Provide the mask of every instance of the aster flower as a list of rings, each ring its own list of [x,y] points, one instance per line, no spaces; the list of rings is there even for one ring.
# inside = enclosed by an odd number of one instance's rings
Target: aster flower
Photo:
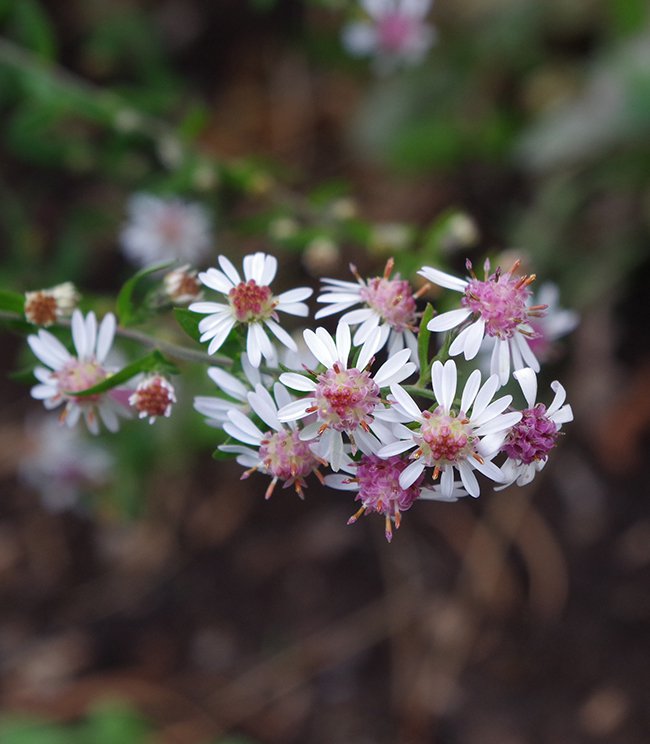
[[[27,320],[32,324],[47,327],[64,318],[69,318],[79,301],[80,297],[73,283],[66,282],[51,288],[25,292],[25,298],[24,313]]]
[[[449,347],[449,355],[454,356],[462,353],[467,360],[473,359],[478,353],[485,336],[492,341],[490,367],[491,374],[497,374],[503,386],[509,379],[511,363],[515,370],[528,366],[539,372],[539,364],[529,345],[529,340],[536,335],[530,324],[531,319],[543,315],[546,306],[528,304],[531,293],[529,286],[535,279],[535,275],[515,277],[520,262],[515,262],[510,270],[504,273],[499,268],[491,275],[489,261],[485,261],[485,280],[479,280],[472,271],[471,263],[467,260],[467,266],[471,274],[470,280],[460,279],[432,267],[423,267],[418,273],[434,284],[462,293],[462,308],[443,313],[433,318],[426,327],[430,330],[440,332],[463,326]]]
[[[291,389],[308,393],[307,396],[282,407],[277,415],[281,421],[291,421],[315,414],[316,421],[306,426],[300,434],[303,440],[319,439],[312,448],[317,455],[329,463],[333,471],[339,470],[345,460],[343,434],[347,434],[354,447],[370,455],[390,433],[387,425],[380,420],[384,409],[380,396],[380,389],[406,378],[415,371],[415,364],[407,361],[410,354],[408,349],[398,352],[382,365],[372,377],[367,369],[381,344],[381,331],[376,327],[360,347],[356,366],[348,367],[352,341],[348,323],[338,322],[335,340],[322,328],[304,330],[304,339],[311,352],[325,368],[325,372],[306,375],[288,372],[280,375],[280,381]]]
[[[480,490],[474,469],[500,483],[503,479],[501,471],[492,461],[505,437],[507,430],[522,418],[519,412],[503,413],[512,401],[512,396],[506,395],[490,403],[499,386],[497,375],[491,376],[481,387],[481,372],[474,369],[466,382],[458,409],[454,405],[457,387],[457,367],[452,359],[443,364],[436,360],[432,366],[432,387],[438,406],[433,410],[421,411],[410,395],[398,384],[390,385],[394,403],[416,426],[413,430],[402,424],[395,424],[392,431],[399,440],[385,445],[377,452],[378,456],[387,458],[415,449],[410,456],[412,461],[399,476],[400,486],[407,488],[418,480],[427,467],[433,469],[433,481],[440,477],[441,496],[446,500],[454,493],[454,471],[458,471],[463,487],[472,497],[479,497]]]
[[[273,388],[275,398],[260,384],[255,385],[255,391],[248,394],[250,408],[269,429],[262,431],[252,420],[239,410],[233,408],[228,415],[228,421],[224,423],[223,428],[228,435],[243,445],[224,444],[218,448],[223,451],[237,454],[237,462],[248,469],[241,478],[245,478],[256,471],[271,477],[271,482],[266,491],[265,498],[270,498],[278,481],[282,481],[284,488],[293,485],[297,494],[303,499],[303,489],[306,485],[305,478],[313,472],[319,477],[318,467],[321,463],[313,454],[308,444],[300,438],[298,429],[295,422],[283,423],[278,419],[278,406],[283,406],[292,402],[292,397],[283,385],[276,383]]]
[[[208,418],[204,422],[209,426],[220,429],[228,419],[228,412],[236,408],[246,415],[250,410],[248,395],[258,383],[262,383],[266,388],[270,387],[272,379],[269,375],[263,375],[258,368],[252,366],[245,353],[241,355],[242,379],[220,368],[212,367],[208,369],[208,375],[215,384],[227,397],[213,396],[195,396],[194,401],[194,409]]]
[[[354,56],[370,56],[374,57],[377,68],[382,73],[402,64],[410,65],[419,63],[424,57],[435,40],[434,29],[424,21],[432,5],[432,0],[361,0],[360,5],[367,15],[366,19],[349,23],[343,30],[342,41],[347,51]]]
[[[358,274],[355,266],[350,265],[350,269],[357,279],[357,283],[332,279],[323,279],[325,293],[317,297],[317,302],[328,305],[316,313],[315,320],[340,312],[348,311],[341,317],[341,321],[353,325],[360,324],[352,338],[355,345],[361,345],[374,329],[379,326],[382,330],[382,346],[388,341],[388,352],[389,356],[405,348],[411,349],[411,359],[417,363],[417,316],[416,299],[426,290],[426,286],[414,294],[408,282],[397,275],[391,279],[394,262],[392,258],[387,261],[383,276],[365,280]],[[352,310],[353,305],[364,304],[363,308]]]
[[[121,231],[120,239],[124,255],[134,264],[144,266],[167,260],[181,260],[195,265],[199,264],[205,259],[212,244],[212,231],[211,220],[208,213],[202,205],[177,199],[166,199],[147,194],[140,193],[131,197],[128,204],[128,221]]]
[[[111,389],[105,393],[83,396],[75,396],[68,393],[79,392],[99,384],[115,371],[106,365],[105,361],[113,342],[116,325],[115,316],[109,313],[103,319],[98,329],[95,314],[91,311],[85,318],[79,310],[75,310],[72,317],[71,327],[76,356],[72,355],[55,336],[44,330],[39,330],[38,335],[30,335],[27,340],[33,352],[49,369],[38,367],[33,372],[40,383],[31,389],[32,397],[43,400],[45,406],[48,410],[65,405],[59,419],[70,427],[74,427],[82,415],[89,430],[96,435],[99,431],[99,417],[109,431],[115,432],[119,427],[118,416],[128,416],[126,409],[118,402],[119,392]]]
[[[531,368],[524,368],[514,373],[526,400],[527,408],[523,410],[521,419],[508,432],[501,450],[508,457],[502,468],[506,482],[501,488],[505,488],[515,482],[520,486],[527,485],[546,464],[549,452],[556,446],[562,424],[573,421],[573,414],[570,404],[563,404],[566,399],[566,390],[557,380],[550,384],[555,396],[548,408],[542,403],[536,403],[537,391],[537,377]]]
[[[190,264],[186,264],[167,273],[163,278],[163,290],[165,294],[173,304],[180,305],[188,304],[201,298],[203,293],[201,285],[197,277],[198,272],[191,268]]]
[[[188,306],[191,311],[207,315],[199,322],[200,342],[209,341],[208,354],[213,354],[222,346],[232,329],[238,324],[248,326],[246,348],[252,366],[259,367],[262,356],[273,364],[277,358],[277,353],[267,333],[268,330],[286,347],[295,351],[296,345],[292,338],[277,322],[277,311],[299,316],[308,316],[308,307],[303,301],[312,295],[312,289],[304,287],[287,291],[275,296],[270,287],[277,270],[277,260],[272,256],[260,252],[243,257],[244,281],[231,262],[223,254],[217,258],[221,269],[211,268],[199,274],[200,281],[206,286],[226,296],[228,304],[212,302],[198,302]]]
[[[175,391],[173,385],[165,378],[159,374],[147,375],[139,384],[128,400],[129,404],[138,411],[139,418],[149,417],[149,423],[153,424],[158,416],[169,417],[174,403],[176,403]]]
[[[441,499],[440,492],[430,488],[422,488],[424,473],[405,489],[399,484],[399,477],[409,464],[408,460],[399,456],[393,456],[383,459],[375,455],[362,455],[359,461],[344,464],[341,469],[346,473],[336,473],[325,476],[325,485],[337,489],[357,492],[355,500],[360,502],[362,507],[348,520],[348,524],[353,524],[364,514],[378,513],[385,517],[385,538],[390,542],[393,536],[392,524],[399,529],[403,512],[407,511],[418,498]],[[455,498],[441,500],[453,500],[466,493],[456,487]]]

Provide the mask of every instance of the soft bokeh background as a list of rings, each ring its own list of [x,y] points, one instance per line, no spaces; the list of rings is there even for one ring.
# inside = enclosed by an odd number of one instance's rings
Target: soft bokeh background
[[[118,237],[131,193],[149,191],[201,201],[215,217],[215,249],[235,258],[260,247],[280,256],[280,282],[317,284],[319,275],[347,278],[348,261],[378,273],[391,253],[409,279],[424,261],[461,272],[465,258],[516,252],[541,279],[558,283],[562,305],[580,311],[581,327],[561,343],[545,376],[565,382],[576,417],[542,475],[532,485],[457,504],[416,503],[390,546],[374,516],[345,527],[354,506],[346,494],[310,487],[304,504],[285,491],[264,502],[262,477],[241,482],[239,466],[210,459],[217,437],[191,408],[192,395],[213,393],[203,370],[184,367],[176,414],[154,426],[126,424],[119,435],[74,439],[52,452],[59,435],[42,426],[41,409],[29,396],[31,355],[10,328],[4,328],[0,396],[0,741],[4,744],[280,743],[643,744],[650,730],[650,631],[649,346],[647,288],[650,271],[650,18],[645,0],[437,0],[430,17],[439,40],[421,65],[378,78],[367,61],[350,58],[341,47],[340,31],[354,9],[351,2],[256,0],[81,1],[5,0],[0,3],[0,287],[22,291],[73,279],[86,294],[86,305],[105,313],[132,270],[119,250]],[[94,467],[80,493],[55,484],[47,473],[72,450]],[[174,339],[173,323],[160,329]]]

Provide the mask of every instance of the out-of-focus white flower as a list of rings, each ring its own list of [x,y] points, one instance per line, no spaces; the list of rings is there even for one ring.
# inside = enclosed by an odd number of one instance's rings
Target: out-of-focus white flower
[[[308,375],[288,372],[280,375],[280,381],[291,389],[309,393],[306,397],[283,406],[277,416],[282,421],[291,421],[315,414],[317,420],[304,428],[300,436],[306,440],[317,440],[311,449],[335,471],[339,470],[346,460],[342,433],[346,433],[353,444],[365,454],[372,454],[387,436],[392,439],[387,426],[380,420],[384,407],[381,401],[380,390],[411,375],[415,370],[415,365],[408,361],[410,350],[399,351],[379,368],[373,377],[367,369],[381,344],[381,329],[376,327],[361,345],[355,367],[348,367],[352,341],[349,326],[343,322],[339,322],[334,340],[324,328],[317,328],[315,332],[310,329],[304,331],[305,342],[318,361],[326,368],[324,373]]]
[[[198,272],[187,264],[167,273],[163,278],[163,289],[166,295],[173,304],[180,305],[188,304],[201,298],[203,294],[201,285],[197,277]]]
[[[31,389],[31,396],[42,401],[48,410],[65,405],[59,419],[70,427],[74,427],[82,415],[91,433],[99,433],[99,418],[110,431],[115,432],[119,427],[118,416],[129,416],[128,411],[119,401],[119,392],[113,389],[103,393],[85,396],[69,395],[97,385],[115,371],[104,364],[112,345],[116,326],[115,316],[109,313],[103,319],[98,329],[95,314],[91,311],[85,318],[79,310],[74,310],[71,324],[72,336],[77,355],[72,356],[59,340],[48,331],[40,330],[37,335],[30,335],[27,340],[33,352],[49,369],[38,367],[33,372],[40,383]]]
[[[45,327],[49,326],[61,319],[70,317],[79,302],[80,296],[72,282],[66,282],[47,289],[25,292],[25,298],[24,313],[27,320],[31,323]]]
[[[188,309],[207,316],[199,322],[200,342],[210,341],[207,354],[215,354],[222,345],[236,324],[248,326],[246,350],[252,366],[259,367],[262,356],[272,364],[277,360],[277,352],[266,331],[270,331],[285,347],[295,351],[296,345],[292,338],[277,322],[277,311],[303,317],[308,315],[308,307],[304,302],[313,292],[312,288],[303,287],[287,291],[275,296],[270,287],[277,270],[277,259],[272,256],[260,252],[243,257],[244,281],[229,259],[222,255],[217,258],[221,269],[211,268],[199,274],[200,281],[207,287],[225,295],[228,303],[204,302],[193,303]]]
[[[270,476],[272,480],[265,493],[266,499],[270,498],[278,481],[282,481],[285,488],[293,485],[298,495],[303,499],[303,489],[306,485],[305,478],[312,473],[318,473],[319,460],[315,457],[307,443],[301,439],[299,430],[294,422],[282,423],[278,417],[278,407],[291,403],[293,399],[283,385],[277,382],[274,386],[275,400],[261,384],[256,385],[255,391],[248,394],[248,401],[253,412],[270,428],[266,432],[261,431],[253,421],[237,409],[231,409],[228,415],[228,421],[222,426],[228,435],[242,443],[241,445],[224,444],[219,447],[221,451],[238,454],[237,461],[248,469],[241,478],[247,477],[253,472],[257,471]]]
[[[361,345],[378,326],[382,329],[382,338],[384,343],[388,342],[388,355],[390,356],[405,348],[410,349],[412,361],[417,362],[417,341],[415,334],[417,327],[416,299],[419,293],[413,293],[408,281],[400,279],[399,274],[390,279],[394,264],[393,259],[388,259],[383,276],[364,280],[352,264],[350,268],[357,278],[357,283],[333,279],[323,279],[324,293],[317,298],[317,302],[327,305],[315,314],[315,320],[340,312],[348,311],[341,317],[341,321],[353,325],[359,325],[353,337],[353,344]],[[353,306],[360,304],[366,306],[359,309],[350,310]]]
[[[509,394],[491,402],[499,386],[498,376],[492,375],[481,387],[481,373],[477,369],[471,373],[465,385],[458,410],[453,409],[458,382],[455,361],[449,360],[444,365],[436,360],[432,366],[432,387],[438,406],[432,411],[421,411],[408,393],[398,384],[390,385],[394,403],[407,420],[418,425],[413,430],[402,424],[395,424],[392,430],[398,441],[385,445],[376,453],[381,457],[391,457],[415,448],[411,462],[400,475],[399,484],[405,489],[418,480],[427,467],[433,469],[433,481],[440,476],[441,496],[445,500],[453,497],[455,488],[454,471],[458,471],[464,488],[472,497],[479,497],[480,490],[474,469],[499,482],[503,481],[502,471],[491,461],[504,441],[507,430],[521,419],[521,412],[503,413],[513,399]]]
[[[39,492],[44,506],[51,511],[59,511],[74,507],[83,493],[103,485],[110,480],[114,464],[113,458],[105,449],[81,436],[78,429],[61,428],[53,419],[47,418],[38,423],[29,422],[27,429],[28,449],[19,464],[19,476],[26,484]]]
[[[378,71],[386,72],[402,64],[411,65],[421,62],[435,40],[435,30],[425,19],[432,5],[432,0],[361,0],[360,5],[367,15],[367,19],[352,22],[344,27],[342,35],[343,44],[349,53],[356,56],[373,56]]]
[[[536,403],[537,391],[537,377],[532,369],[525,368],[515,372],[514,376],[519,383],[527,403],[527,408],[522,411],[522,418],[508,432],[501,449],[508,457],[502,468],[506,483],[498,489],[507,487],[516,481],[518,486],[527,485],[546,464],[549,452],[555,447],[562,424],[573,421],[573,414],[570,404],[565,404],[566,392],[563,386],[557,381],[550,383],[555,396],[548,408],[542,403]]]
[[[490,367],[491,374],[497,374],[502,385],[506,384],[510,376],[511,362],[514,370],[528,366],[539,372],[539,363],[529,345],[529,340],[536,334],[530,324],[531,319],[542,316],[546,307],[529,305],[531,292],[528,288],[536,276],[514,276],[520,264],[516,261],[509,271],[503,273],[499,268],[491,275],[489,261],[485,261],[485,280],[479,280],[473,273],[469,260],[466,265],[471,273],[470,279],[461,279],[431,267],[423,267],[418,273],[434,284],[462,293],[461,308],[440,314],[432,319],[427,326],[430,331],[443,332],[465,325],[452,342],[448,352],[452,357],[461,354],[469,361],[478,355],[484,336],[492,341]],[[463,325],[472,318],[471,323]]]
[[[177,260],[196,265],[201,264],[206,257],[212,244],[212,226],[209,214],[202,205],[177,199],[165,199],[142,193],[131,197],[128,204],[128,221],[122,230],[120,238],[123,251],[126,257],[133,263],[140,266],[146,266],[160,261]]]
[[[128,402],[138,413],[139,418],[148,417],[150,425],[154,423],[158,416],[170,417],[174,402],[176,403],[175,391],[173,385],[165,378],[157,373],[145,377],[137,386],[135,391],[130,395]]]

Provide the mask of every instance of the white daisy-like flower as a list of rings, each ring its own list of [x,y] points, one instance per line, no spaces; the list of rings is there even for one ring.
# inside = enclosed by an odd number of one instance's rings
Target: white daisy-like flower
[[[79,429],[61,428],[52,418],[48,417],[38,422],[27,422],[27,450],[19,463],[19,477],[29,486],[37,490],[45,508],[53,512],[58,512],[75,507],[83,494],[101,487],[109,481],[114,470],[114,460],[105,448],[81,435]]]
[[[392,258],[387,261],[383,276],[364,280],[353,265],[349,267],[357,279],[357,283],[333,279],[323,279],[324,293],[317,298],[317,302],[328,305],[316,313],[314,317],[318,319],[340,312],[346,312],[340,320],[351,325],[359,325],[353,337],[353,343],[360,346],[376,327],[381,327],[383,344],[388,343],[388,351],[389,357],[405,348],[411,349],[411,360],[417,364],[417,314],[416,299],[426,290],[426,286],[414,294],[408,281],[400,279],[399,275],[390,278],[395,263]],[[363,308],[350,310],[354,305],[363,304]]]
[[[217,367],[209,368],[207,374],[215,384],[227,397],[211,396],[195,396],[194,401],[194,408],[200,413],[207,417],[205,422],[208,426],[221,429],[228,418],[228,413],[236,408],[246,415],[250,410],[248,395],[260,383],[267,388],[272,384],[272,378],[268,375],[262,374],[259,369],[251,365],[246,354],[241,355],[242,374],[241,378]]]
[[[195,265],[200,265],[207,256],[213,241],[211,220],[208,212],[202,205],[181,200],[176,198],[166,199],[149,194],[139,193],[131,197],[128,204],[128,221],[121,231],[120,240],[123,252],[129,261],[140,266],[146,266],[160,261],[177,260]]]
[[[97,385],[115,371],[106,365],[105,361],[113,342],[116,325],[115,315],[108,313],[97,328],[96,315],[91,311],[85,318],[79,310],[74,310],[71,323],[72,336],[77,356],[72,355],[57,338],[47,331],[41,329],[37,335],[30,335],[27,340],[33,352],[49,369],[38,367],[33,372],[40,383],[31,389],[32,397],[42,400],[48,410],[65,405],[59,419],[71,427],[75,426],[82,414],[91,433],[99,433],[99,417],[109,431],[115,432],[119,427],[118,416],[129,416],[127,409],[119,401],[120,393],[115,388],[104,393],[85,396],[69,395]]]
[[[422,61],[435,40],[435,32],[432,26],[426,22],[426,17],[432,5],[432,0],[361,0],[360,5],[367,15],[367,19],[352,22],[343,27],[342,42],[347,51],[354,56],[373,56],[378,72],[387,72],[402,64],[413,65]]]
[[[474,369],[466,382],[458,408],[454,408],[457,386],[457,367],[452,359],[443,364],[436,360],[432,366],[432,387],[438,406],[433,410],[421,411],[410,395],[398,384],[390,385],[394,402],[417,426],[413,430],[402,424],[395,424],[392,431],[399,440],[382,447],[377,453],[381,457],[391,457],[414,449],[409,466],[401,473],[399,483],[405,489],[419,479],[426,468],[433,468],[433,481],[440,477],[440,494],[444,500],[452,497],[454,492],[454,471],[458,471],[463,487],[472,497],[479,497],[480,490],[474,469],[498,482],[504,481],[501,470],[492,462],[509,429],[521,419],[521,412],[503,413],[513,399],[509,394],[491,402],[499,386],[498,376],[492,375],[481,387],[481,372]]]
[[[361,506],[355,514],[350,517],[347,524],[353,524],[364,514],[378,513],[384,516],[385,524],[385,536],[388,542],[392,541],[393,534],[392,525],[399,529],[402,514],[409,509],[418,498],[452,501],[466,494],[464,489],[455,488],[451,496],[447,498],[441,496],[439,486],[428,488],[422,488],[423,474],[413,483],[404,489],[400,484],[399,477],[409,464],[409,460],[398,455],[383,459],[375,455],[363,455],[357,462],[350,461],[342,465],[342,473],[335,473],[325,476],[325,485],[337,489],[357,492],[356,500],[361,502]]]
[[[339,470],[346,458],[342,434],[346,433],[354,446],[366,454],[372,454],[382,441],[392,439],[389,426],[380,420],[386,410],[380,399],[380,389],[405,379],[415,371],[415,365],[407,360],[411,351],[407,349],[398,352],[382,365],[373,376],[367,369],[381,344],[381,331],[376,327],[360,347],[355,366],[348,366],[352,343],[350,329],[347,323],[339,322],[334,340],[324,328],[304,330],[304,339],[311,352],[325,368],[324,372],[307,375],[289,372],[280,375],[280,381],[291,389],[308,393],[307,396],[282,407],[278,414],[280,421],[291,421],[315,414],[316,421],[306,426],[300,434],[304,440],[317,440],[312,447],[313,451],[335,471]]]
[[[489,261],[485,261],[485,280],[479,280],[473,273],[469,260],[466,265],[471,273],[470,279],[461,279],[431,267],[423,267],[418,273],[434,284],[462,293],[462,308],[443,313],[433,318],[426,327],[431,331],[444,332],[463,326],[452,342],[448,352],[452,357],[461,354],[468,360],[473,359],[479,353],[484,337],[491,341],[490,373],[498,375],[501,385],[506,384],[510,375],[511,363],[514,370],[527,366],[539,372],[539,364],[528,342],[536,334],[530,323],[531,319],[542,316],[546,306],[528,304],[531,293],[529,286],[535,279],[535,275],[514,276],[520,264],[517,260],[508,272],[502,272],[499,268],[491,275]]]
[[[277,352],[266,331],[270,331],[287,348],[296,351],[297,347],[290,335],[277,322],[277,311],[297,316],[308,316],[308,307],[304,302],[313,292],[312,288],[302,287],[284,292],[277,296],[273,294],[269,285],[274,279],[277,269],[277,259],[262,252],[244,256],[243,263],[244,280],[230,261],[223,254],[217,258],[221,269],[211,268],[199,274],[200,281],[207,287],[225,295],[227,299],[227,304],[212,302],[197,302],[190,305],[189,310],[208,316],[199,321],[200,342],[210,341],[207,354],[214,354],[222,346],[232,329],[238,324],[248,326],[246,348],[252,366],[259,367],[262,356],[272,364],[277,361]]]
[[[526,400],[527,408],[522,411],[522,418],[508,432],[501,451],[507,455],[507,459],[502,468],[506,482],[499,488],[504,488],[515,482],[520,486],[530,483],[538,472],[546,465],[549,453],[556,445],[562,424],[573,421],[573,414],[570,404],[565,404],[566,392],[563,386],[557,381],[550,383],[555,396],[548,408],[542,403],[536,403],[538,382],[536,374],[528,367],[514,373]]]
[[[278,406],[284,406],[291,403],[293,398],[282,384],[276,383],[273,388],[274,397],[260,384],[256,384],[254,392],[248,392],[248,401],[253,413],[269,428],[264,432],[247,416],[241,410],[231,409],[223,428],[228,435],[243,444],[224,444],[218,448],[223,451],[236,454],[238,463],[248,469],[241,478],[245,478],[256,471],[272,477],[264,497],[270,498],[278,481],[282,481],[285,488],[293,485],[297,494],[303,499],[303,489],[306,485],[305,479],[313,472],[320,478],[318,468],[321,463],[313,454],[308,443],[303,440],[295,422],[283,423],[278,416]]]

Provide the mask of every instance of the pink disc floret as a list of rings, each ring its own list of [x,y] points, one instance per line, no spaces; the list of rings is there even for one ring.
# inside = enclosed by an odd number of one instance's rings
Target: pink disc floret
[[[386,52],[393,53],[397,53],[410,46],[413,38],[417,33],[418,29],[418,24],[417,20],[403,13],[395,12],[388,12],[378,19],[377,26],[377,39],[379,48]]]
[[[109,375],[103,366],[93,359],[87,360],[81,360],[73,358],[67,362],[56,372],[52,375],[57,381],[58,391],[66,397],[65,393],[77,393],[89,388],[93,387],[103,381]],[[79,404],[95,403],[103,396],[99,393],[94,395],[74,396],[73,400]]]
[[[415,456],[422,458],[427,465],[440,468],[446,465],[458,463],[475,454],[475,445],[477,438],[473,433],[469,420],[462,415],[457,416],[452,412],[446,413],[439,407],[432,412],[428,411],[423,412],[424,421],[415,439],[419,446]]]
[[[346,369],[335,363],[332,368],[319,375],[316,389],[314,393],[315,403],[313,408],[325,428],[329,427],[337,431],[353,431],[358,427],[367,428],[372,421],[372,414],[380,402],[380,391],[378,386],[371,378],[369,372],[356,369]]]
[[[549,453],[556,445],[559,434],[558,425],[546,415],[546,407],[540,403],[533,408],[523,410],[521,419],[510,431],[502,450],[510,459],[526,464],[546,460]]]
[[[369,280],[366,285],[360,289],[359,294],[362,300],[395,330],[399,332],[409,329],[413,329],[416,325],[416,303],[408,281],[396,278],[390,279],[383,277],[376,277]]]
[[[228,298],[236,319],[240,322],[247,323],[263,321],[273,316],[277,302],[268,286],[260,285],[252,278],[245,282],[241,282],[229,291]]]
[[[302,488],[305,484],[304,480],[311,472],[315,472],[319,463],[311,451],[308,443],[300,439],[298,430],[284,430],[278,431],[269,431],[265,433],[260,445],[259,454],[264,469],[273,479],[266,493],[266,498],[270,498],[277,480],[283,480],[286,487],[293,484],[298,494],[302,497]]]

